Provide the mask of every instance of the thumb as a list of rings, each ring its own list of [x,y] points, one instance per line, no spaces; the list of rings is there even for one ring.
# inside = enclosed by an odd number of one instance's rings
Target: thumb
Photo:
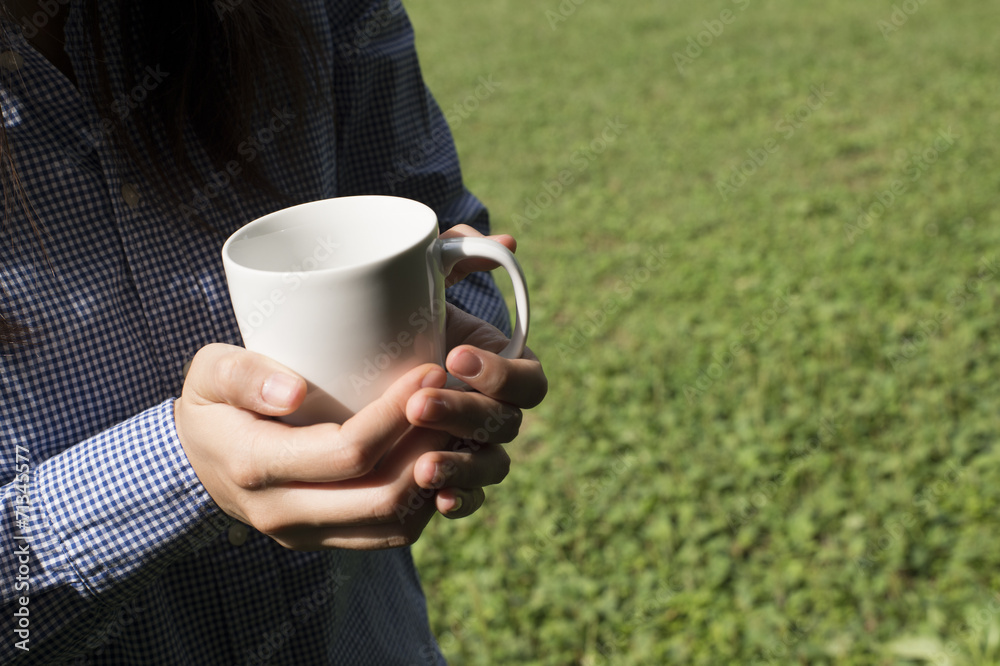
[[[445,385],[446,373],[439,365],[428,363],[412,369],[394,381],[381,397],[366,406],[343,424],[339,435],[347,442],[358,442],[373,441],[394,442],[411,427],[406,415],[406,407],[411,396],[423,388],[441,388]]]
[[[290,413],[300,405],[306,394],[306,383],[304,379],[281,364],[265,356],[236,346],[220,344],[211,344],[201,348],[194,358],[184,384],[182,396],[196,404],[222,403],[269,416],[278,416]]]

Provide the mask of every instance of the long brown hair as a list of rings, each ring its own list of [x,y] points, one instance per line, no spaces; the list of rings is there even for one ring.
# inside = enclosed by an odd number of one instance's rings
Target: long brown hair
[[[313,93],[320,89],[325,66],[316,49],[316,40],[294,0],[161,0],[120,3],[116,24],[120,34],[120,70],[100,64],[115,61],[109,57],[117,41],[102,24],[100,0],[88,0],[83,13],[98,70],[96,97],[102,116],[111,120],[109,135],[121,158],[153,185],[153,194],[163,204],[176,207],[201,175],[186,149],[185,132],[192,131],[216,168],[232,158],[240,142],[252,131],[254,109],[289,106],[297,112],[304,111]],[[20,206],[29,217],[39,243],[43,243],[44,231],[31,213],[30,204],[17,176],[16,159],[0,122],[0,178],[5,220],[12,206]],[[142,104],[127,114],[122,113],[120,95],[123,85],[152,65],[168,73]],[[0,283],[0,348],[27,343],[30,333],[6,307],[6,298]],[[257,188],[282,198],[263,173],[260,162],[249,162],[234,183],[237,191]]]

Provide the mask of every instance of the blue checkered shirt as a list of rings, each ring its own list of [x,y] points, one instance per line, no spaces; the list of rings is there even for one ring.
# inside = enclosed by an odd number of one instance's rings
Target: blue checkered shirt
[[[190,148],[206,179],[182,207],[160,206],[109,147],[95,103],[95,63],[81,19],[82,1],[72,0],[65,45],[77,79],[75,86],[26,42],[24,27],[7,23],[0,56],[3,119],[19,176],[42,231],[40,240],[19,206],[3,210],[0,244],[0,282],[4,307],[35,332],[34,344],[0,354],[0,519],[2,615],[0,621],[0,663],[152,665],[271,664],[438,664],[444,662],[428,626],[426,603],[409,551],[294,553],[222,514],[189,466],[175,431],[171,404],[182,388],[184,366],[200,347],[212,342],[241,343],[219,257],[223,238],[247,222],[284,205],[264,194],[237,195],[192,141]],[[256,131],[233,161],[259,160],[280,188],[301,200],[381,192],[422,200],[437,211],[443,228],[465,222],[487,232],[487,211],[464,189],[445,117],[425,89],[414,50],[412,28],[398,1],[315,0],[303,3],[328,63],[335,108],[292,117],[287,109],[262,109]],[[449,291],[451,301],[506,330],[506,307],[488,276],[476,275]],[[164,72],[151,68],[134,81],[119,81],[121,110],[140,103]],[[101,2],[102,19],[113,36],[117,2]],[[269,149],[282,141],[295,143],[285,152]],[[208,224],[187,221],[191,208]],[[106,53],[114,68],[117,50]]]

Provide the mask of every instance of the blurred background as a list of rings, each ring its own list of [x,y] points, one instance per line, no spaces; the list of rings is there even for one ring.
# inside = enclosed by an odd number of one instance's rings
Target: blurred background
[[[997,450],[1000,270],[998,4],[981,0],[862,1],[721,0],[693,3],[644,0],[497,0],[469,5],[413,0],[408,3],[426,78],[453,126],[468,186],[490,207],[495,232],[514,234],[532,290],[531,346],[542,356],[552,386],[546,403],[529,414],[512,452],[513,472],[472,520],[434,522],[414,549],[429,598],[432,625],[451,664],[1000,664],[1000,454]]]

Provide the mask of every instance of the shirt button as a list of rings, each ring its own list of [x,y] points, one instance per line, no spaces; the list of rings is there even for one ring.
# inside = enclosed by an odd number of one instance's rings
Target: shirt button
[[[23,56],[13,51],[8,50],[0,53],[0,67],[9,71],[15,71],[21,68],[24,61]]]
[[[188,373],[192,364],[192,359],[188,359],[184,364],[182,368],[182,380],[185,380]]]
[[[228,539],[231,545],[236,546],[242,546],[247,540],[249,536],[249,527],[242,523],[237,522],[228,529]]]
[[[136,209],[139,205],[141,197],[137,188],[133,185],[129,183],[124,183],[121,189],[121,192],[123,199],[130,209]]]

